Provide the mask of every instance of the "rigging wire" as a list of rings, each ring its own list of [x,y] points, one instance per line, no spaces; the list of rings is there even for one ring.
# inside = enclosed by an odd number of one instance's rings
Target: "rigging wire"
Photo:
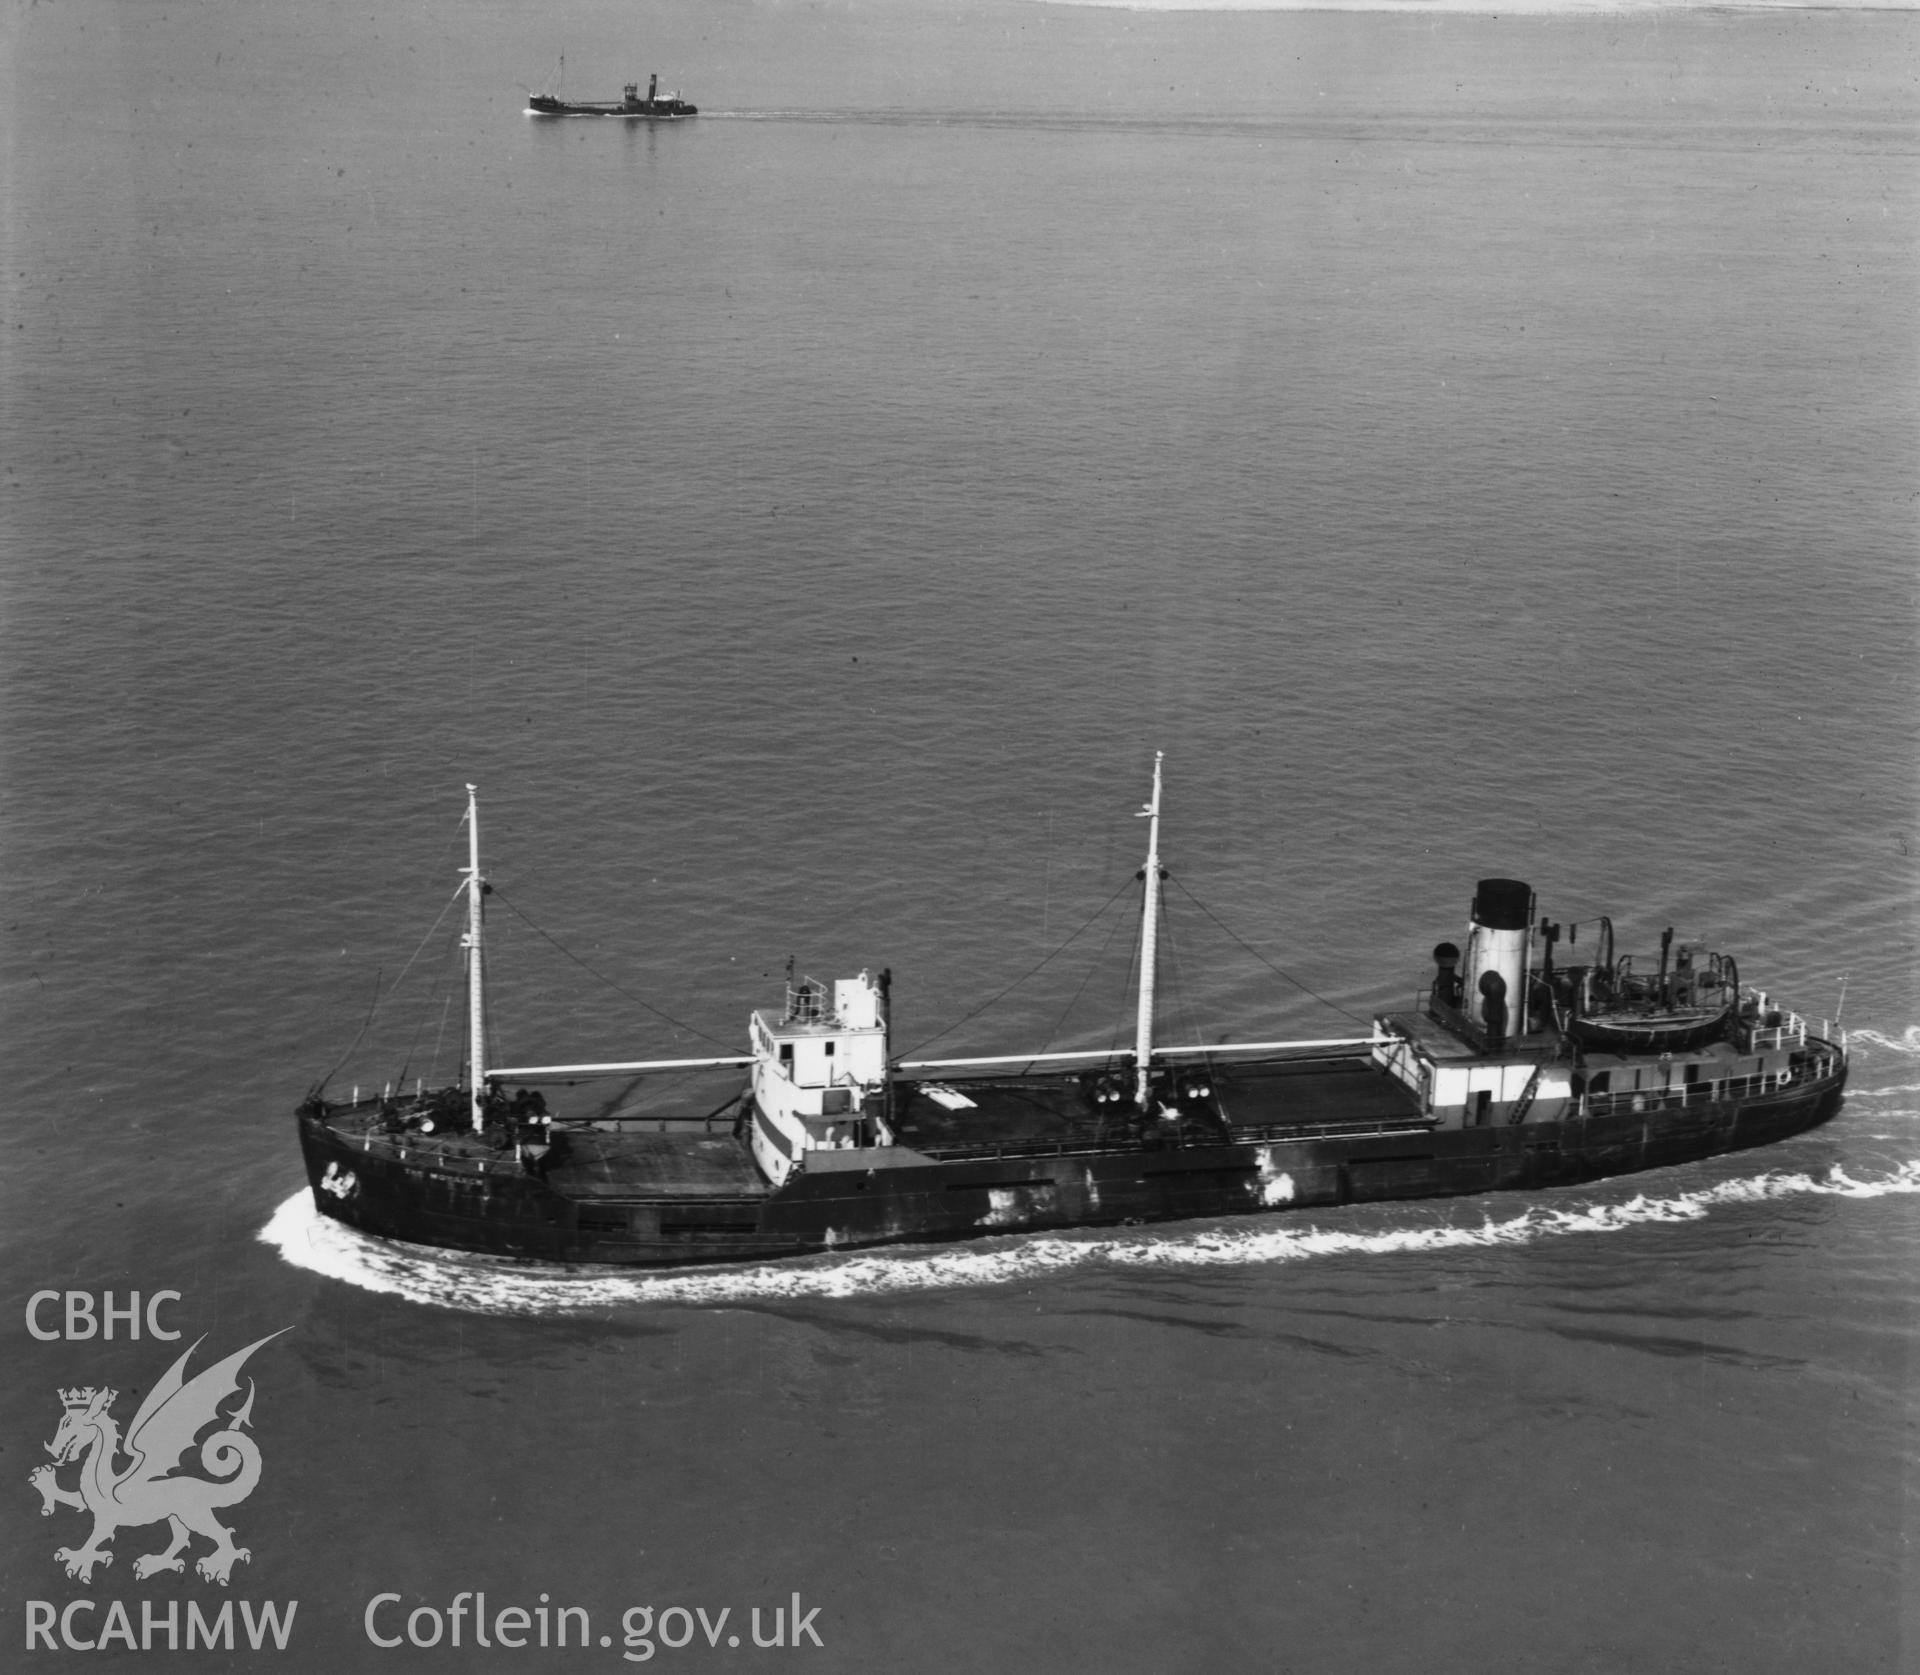
[[[373,992],[365,1019],[353,1040],[333,1066],[328,1069],[314,1086],[313,1095],[319,1097],[331,1079],[357,1048],[370,1026],[379,1005],[383,969],[377,969]]]
[[[1183,894],[1200,912],[1237,945],[1269,970],[1325,1006],[1358,1023],[1370,1023],[1369,1019],[1364,1018],[1322,995],[1288,972],[1274,964],[1244,941],[1223,922],[1176,877],[1175,882]]]
[[[381,993],[380,977],[377,973],[373,1000],[359,1031],[335,1064],[321,1079],[318,1087],[323,1088],[347,1061],[363,1040],[383,1000],[391,998],[418,959],[422,951],[438,931],[447,913],[466,887],[464,882],[456,888],[391,985],[387,986],[384,998]]]
[[[467,886],[464,881],[456,887],[434,922],[422,939],[388,991],[389,997],[396,990],[416,961],[429,940],[434,936],[444,921],[448,912],[466,891]]]
[[[407,1072],[411,1069],[427,1024],[433,1021],[430,1005],[432,993],[442,995],[442,1008],[426,1076],[440,1085],[439,1067],[452,1003],[464,972],[459,938],[453,938],[443,950],[440,965],[428,997],[429,1007],[419,1014],[399,1079],[403,1088]]]
[[[492,984],[487,984],[482,991],[482,1020],[487,1060],[491,1062],[507,1055],[496,1032],[494,998]],[[472,1085],[474,1067],[469,1051],[468,1060],[469,1084]],[[485,975],[485,966],[483,962],[483,979]]]
[[[1136,976],[1144,946],[1144,916],[1134,921],[1134,934],[1122,993],[1137,992]],[[1117,1054],[1124,1050],[1119,1042],[1126,1025],[1125,1006],[1115,1011],[1109,1050],[1110,1054]]]
[[[449,987],[445,995],[442,1014],[431,1061],[431,1068],[437,1082],[438,1078],[438,1068],[454,991]]]
[[[1163,898],[1162,913],[1162,938],[1173,980],[1168,986],[1169,993],[1164,1015],[1170,1027],[1165,1033],[1170,1038],[1178,1033],[1191,1034],[1194,1044],[1204,1045],[1192,997],[1194,988],[1189,979],[1184,944],[1175,940],[1173,918]],[[1163,1033],[1156,1027],[1156,1045]]]
[[[430,1008],[431,995],[437,992],[444,993],[442,1016],[432,1058],[429,1062],[429,1071],[438,1079],[437,1069],[446,1025],[446,1014],[450,1006],[455,986],[449,981],[448,966],[459,964],[459,939],[454,937],[442,949],[439,969],[427,997]],[[411,1070],[425,1026],[432,1016],[430,1010],[423,1010],[417,1018],[396,1083],[403,1088],[407,1073]]]
[[[677,1029],[695,1036],[725,1050],[730,1050],[731,1044],[721,1041],[696,1027],[675,1018],[626,989],[573,953],[523,913],[496,885],[492,893],[529,928],[568,959],[628,1000]]]
[[[1102,966],[1113,941],[1126,921],[1123,917],[1116,917],[1098,953],[1089,964],[1079,986],[1046,1035],[1041,1051],[1049,1051],[1095,975]],[[1117,892],[1101,910],[1103,914],[1117,897]]]
[[[1097,908],[1091,916],[1063,942],[1032,968],[979,1006],[942,1030],[897,1055],[901,1058],[912,1057],[977,1017],[1045,967],[1091,927],[1126,890],[1134,880],[1130,875],[1111,896]]]
[[[1129,877],[1077,928],[1037,964],[950,1025],[898,1054],[902,1058],[914,1056],[975,1019],[1052,963],[1094,926],[1137,879],[1137,875]],[[573,963],[628,1000],[681,1031],[725,1049],[728,1044],[652,1005],[580,958],[532,920],[496,884],[490,891],[516,918]],[[1202,902],[1178,877],[1167,875],[1187,900],[1236,945],[1270,971],[1321,1004],[1357,1022],[1367,1021],[1321,994],[1252,948]],[[1085,993],[1121,925],[1116,920],[1074,994],[1046,1036],[1050,1045]],[[393,995],[466,887],[465,882],[457,886],[431,927],[386,992],[386,999]],[[365,1023],[339,1062],[344,1063],[358,1045],[382,999],[376,983],[376,998]],[[452,995],[449,988],[433,1055],[436,1067],[440,1057]],[[1139,962],[1141,930],[1137,926],[1126,978],[1130,987]],[[1175,963],[1177,981],[1185,988],[1183,949],[1176,948],[1169,934],[1169,953]],[[418,1046],[418,1027],[401,1074],[402,1083]],[[1191,997],[1183,995],[1178,1008],[1191,1015]],[[1108,1051],[1119,1052],[1118,1022]],[[338,1062],[322,1081],[322,1087],[340,1067]]]

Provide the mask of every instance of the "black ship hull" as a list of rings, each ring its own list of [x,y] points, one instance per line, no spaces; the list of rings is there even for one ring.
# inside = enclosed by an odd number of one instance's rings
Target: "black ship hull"
[[[750,1014],[746,1056],[508,1067],[485,1059],[482,879],[475,790],[469,786],[466,955],[470,1030],[461,1085],[330,1102],[318,1086],[296,1113],[314,1202],[322,1213],[379,1238],[508,1258],[660,1268],[759,1261],[878,1246],[1573,1185],[1768,1144],[1824,1122],[1839,1108],[1847,1073],[1846,1045],[1738,986],[1728,959],[1675,960],[1695,983],[1702,968],[1729,998],[1726,1013],[1702,1019],[1666,1011],[1666,1024],[1712,1024],[1710,1040],[1597,1052],[1562,1027],[1565,1003],[1532,955],[1558,938],[1522,881],[1480,880],[1465,949],[1439,944],[1433,985],[1419,1010],[1375,1016],[1364,1037],[1154,1046],[1152,1030],[1158,892],[1160,770],[1156,759],[1144,894],[1135,1045],[1125,1050],[900,1060],[889,1052],[890,973],[821,981],[788,973],[784,1007]],[[543,1093],[601,1075],[639,1076],[748,1070],[747,1086],[701,1117],[676,1107],[675,1081],[624,1093],[599,1116],[560,1118]],[[1629,963],[1620,962],[1607,992],[1631,992]]]
[[[410,1243],[563,1264],[609,1264],[656,1268],[775,1259],[862,1247],[1567,1186],[1771,1144],[1826,1122],[1840,1107],[1845,1061],[1835,1056],[1818,1069],[1731,1097],[1596,1101],[1556,1121],[1498,1119],[1481,1126],[1441,1128],[1412,1115],[1354,1123],[1272,1124],[1207,1140],[1057,1140],[964,1148],[969,1155],[943,1156],[902,1147],[815,1153],[777,1189],[755,1172],[745,1146],[728,1127],[648,1135],[650,1168],[608,1180],[606,1167],[536,1173],[511,1152],[489,1158],[478,1146],[434,1145],[418,1134],[355,1131],[350,1111],[303,1110],[299,1132],[316,1203],[325,1214],[369,1234]]]

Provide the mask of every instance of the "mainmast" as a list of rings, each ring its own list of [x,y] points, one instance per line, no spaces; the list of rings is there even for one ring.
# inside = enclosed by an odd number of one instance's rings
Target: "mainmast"
[[[1151,1054],[1161,872],[1158,841],[1161,791],[1161,764],[1164,752],[1156,752],[1151,802],[1139,813],[1149,819],[1149,848],[1143,876],[1145,885],[1136,1042],[1136,1105],[1143,1110],[1147,1109]]]
[[[476,786],[468,783],[469,864],[467,868],[468,927],[462,942],[467,954],[469,1014],[469,1045],[468,1064],[472,1128],[477,1133],[484,1127],[485,1055],[482,940],[482,905],[485,888],[480,871]]]

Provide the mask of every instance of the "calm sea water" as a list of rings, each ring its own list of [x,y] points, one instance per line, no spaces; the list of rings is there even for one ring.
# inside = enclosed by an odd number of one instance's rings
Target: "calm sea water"
[[[114,1383],[122,1417],[196,1336],[202,1361],[291,1325],[249,1365],[266,1476],[230,1517],[251,1552],[230,1597],[300,1602],[284,1668],[467,1668],[508,1653],[374,1647],[361,1626],[484,1589],[491,1607],[584,1606],[596,1645],[520,1653],[529,1664],[616,1666],[626,1607],[730,1609],[729,1626],[657,1660],[875,1670],[1898,1670],[1920,1656],[1912,1561],[1920,1017],[1915,946],[1916,24],[1910,14],[1701,12],[1567,17],[1147,13],[1006,3],[354,6],[65,0],[9,14],[0,316],[0,739],[9,1327],[0,1636],[21,1647],[29,1600],[153,1606],[229,1598],[194,1576],[134,1579],[144,1529],[84,1588],[50,1558],[85,1527],[24,1485],[72,1385]],[[1327,1033],[1410,995],[1483,874],[1529,878],[1554,917],[1707,937],[1804,1010],[1856,1029],[1855,1087],[1837,1124],[1785,1147],[1584,1191],[865,1256],[714,1276],[561,1278],[388,1253],[313,1225],[289,1112],[321,1073],[367,1084],[453,1055],[433,1002],[361,1025],[455,886],[465,782],[483,795],[501,1050],[551,1059],[732,1051],[792,952],[816,975],[893,967],[902,1044],[977,1051],[1106,1041],[1124,1012],[1125,941],[1105,919],[1039,978],[969,1019],[1127,885],[1154,749],[1167,752],[1171,1031]],[[182,1344],[30,1339],[32,1291],[166,1289]],[[592,98],[657,68],[704,112],[674,128],[526,121],[520,98],[565,56],[565,90]],[[825,1647],[729,1649],[725,1636],[799,1593]],[[1250,960],[1192,906],[1187,891],[1294,982]]]

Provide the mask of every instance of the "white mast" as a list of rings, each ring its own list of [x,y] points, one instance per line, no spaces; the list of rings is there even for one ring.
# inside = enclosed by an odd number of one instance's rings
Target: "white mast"
[[[482,904],[484,887],[480,871],[476,787],[468,783],[469,864],[467,868],[468,928],[462,942],[467,952],[469,1003],[469,1076],[472,1128],[477,1133],[484,1127],[485,1056],[482,945]]]
[[[1136,1043],[1136,1107],[1147,1109],[1150,1066],[1157,948],[1157,926],[1160,891],[1159,824],[1161,788],[1161,765],[1163,752],[1156,752],[1151,802],[1140,813],[1150,820],[1148,856],[1144,873],[1145,886]]]

